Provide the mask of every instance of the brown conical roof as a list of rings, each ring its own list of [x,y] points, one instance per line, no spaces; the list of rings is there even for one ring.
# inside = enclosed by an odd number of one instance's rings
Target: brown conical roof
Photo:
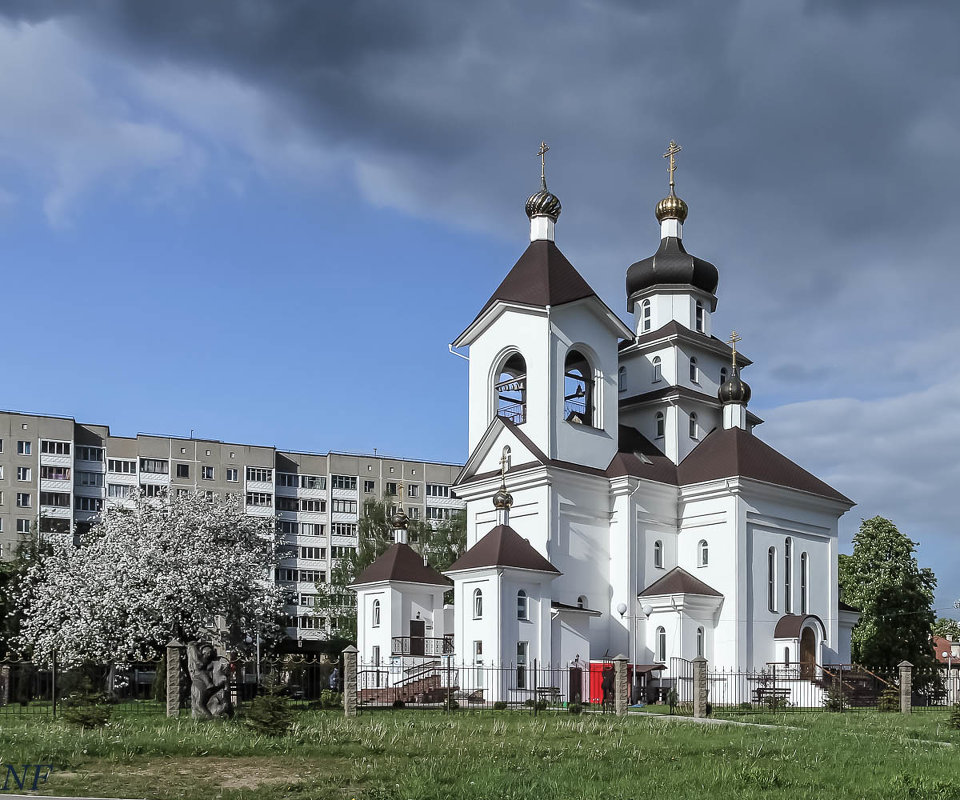
[[[424,564],[423,557],[417,553],[407,544],[395,543],[364,570],[352,585],[357,586],[387,581],[414,583],[445,587],[451,585],[451,581],[432,568]]]
[[[505,525],[498,525],[483,537],[446,570],[446,573],[486,567],[506,567],[552,573],[559,575],[560,571],[555,567],[526,540],[510,527]]]

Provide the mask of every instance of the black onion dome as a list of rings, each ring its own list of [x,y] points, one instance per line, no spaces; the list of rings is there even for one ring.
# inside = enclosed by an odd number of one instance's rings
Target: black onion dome
[[[734,366],[731,376],[718,388],[718,397],[723,404],[741,404],[745,406],[748,404],[751,397],[751,389],[749,385],[740,378],[738,367]]]
[[[546,216],[551,218],[555,223],[562,210],[560,200],[552,193],[547,188],[545,180],[543,178],[540,190],[529,197],[526,202],[525,209],[527,216],[532,219],[535,216]]]
[[[687,253],[678,237],[667,237],[662,239],[658,251],[652,256],[634,263],[627,269],[626,284],[629,310],[632,311],[634,295],[655,285],[688,285],[712,295],[716,292],[719,276],[717,268],[711,263]]]

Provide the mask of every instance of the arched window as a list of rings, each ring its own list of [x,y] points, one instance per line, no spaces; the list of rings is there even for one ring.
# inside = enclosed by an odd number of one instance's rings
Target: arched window
[[[626,366],[621,366],[618,370],[618,391],[622,392],[626,391]]]
[[[577,604],[578,608],[587,608],[587,598],[582,595],[577,598]]]
[[[658,355],[652,358],[653,372],[653,378],[652,382],[655,383],[662,381],[662,360]]]
[[[727,367],[722,367],[720,371],[720,385],[726,382],[728,377],[728,371]]]
[[[790,651],[789,647],[784,647],[784,658],[783,660],[784,666],[789,666],[790,662]]]
[[[656,437],[661,438],[665,436],[665,418],[663,412],[657,412],[656,417]]]
[[[695,311],[695,323],[696,331],[700,332],[704,332],[704,307],[701,301],[697,301]]]
[[[592,369],[586,358],[578,351],[571,349],[567,354],[564,367],[564,418],[568,421],[593,426],[595,410],[594,401],[594,382]]]
[[[775,547],[770,547],[768,551],[768,608],[770,612],[776,612],[776,551]]]
[[[497,415],[518,424],[524,424],[526,415],[526,370],[524,358],[518,353],[513,353],[506,361],[499,371],[494,389],[497,407]]]
[[[792,539],[788,536],[785,541],[784,564],[784,596],[785,600],[784,607],[784,613],[791,614],[793,610],[792,595]]]
[[[374,600],[372,604],[372,627],[379,627],[381,620],[381,605],[379,600]]]
[[[649,300],[643,300],[641,304],[641,332],[647,332],[651,330],[652,324],[651,304]]]
[[[689,369],[690,381],[694,383],[699,383],[699,374],[698,363],[696,357],[690,357]]]
[[[476,588],[473,593],[473,619],[482,619],[483,613],[483,601],[481,589]]]
[[[657,662],[666,662],[666,633],[665,628],[661,626],[656,629],[656,638],[655,647],[656,651],[655,658]]]
[[[521,589],[518,591],[517,598],[517,620],[529,620],[529,612],[528,597],[525,591]]]
[[[698,567],[706,567],[709,563],[709,548],[706,540],[701,540],[698,544]]]
[[[694,439],[698,439],[698,418],[696,412],[692,412],[689,416],[689,432],[690,438]]]
[[[703,627],[698,627],[697,632],[696,647],[697,645],[696,654],[699,657],[705,657],[705,631]]]
[[[802,552],[800,559],[800,610],[801,614],[808,614],[808,585],[809,581],[808,570],[808,553]]]
[[[655,568],[663,568],[663,544],[661,540],[657,540],[654,544],[653,559]]]

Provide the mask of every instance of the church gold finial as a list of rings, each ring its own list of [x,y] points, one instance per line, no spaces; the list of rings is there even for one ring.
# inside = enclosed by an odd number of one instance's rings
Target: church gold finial
[[[541,141],[537,154],[540,158],[541,162],[541,180],[543,185],[545,186],[545,154],[551,148],[543,141]]]
[[[674,175],[676,168],[676,156],[683,148],[672,139],[668,146],[667,152],[663,154],[663,158],[669,158],[668,168],[669,180],[669,184],[671,195],[674,194],[674,190],[675,184]]]
[[[737,342],[741,341],[742,337],[739,336],[735,330],[731,334],[730,338],[728,339],[727,343],[731,345],[732,351],[732,364],[735,368],[736,364],[736,346]]]
[[[501,475],[502,483],[505,483],[505,476],[507,472],[508,466],[508,455],[509,451],[504,447],[501,458],[499,462],[501,467]]]

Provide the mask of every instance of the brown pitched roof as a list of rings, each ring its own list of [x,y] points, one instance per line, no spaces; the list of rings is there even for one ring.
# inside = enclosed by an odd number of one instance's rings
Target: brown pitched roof
[[[395,543],[390,547],[358,576],[352,585],[356,586],[386,581],[395,581],[440,586],[450,586],[451,581],[432,568],[424,564],[422,556],[417,553],[407,544]]]
[[[854,505],[852,501],[763,442],[755,436],[739,428],[713,430],[678,466],[679,485],[688,485],[722,478],[739,476],[807,492]]]
[[[677,486],[677,470],[675,465],[650,441],[634,428],[620,424],[618,431],[618,451],[607,468],[606,473],[608,477],[632,476]]]
[[[800,615],[788,614],[781,617],[778,621],[775,628],[774,635],[774,639],[792,639],[799,638],[803,623],[808,619],[815,619],[820,624],[821,630],[826,630],[820,618],[814,615]]]
[[[476,568],[498,566],[561,574],[557,569],[526,540],[509,526],[498,525],[483,537],[446,570],[447,573]]]
[[[633,405],[660,401],[665,398],[675,396],[684,399],[702,402],[715,408],[720,408],[722,404],[717,396],[694,390],[681,385],[669,385],[660,389],[622,398],[618,402],[621,409]],[[747,420],[752,425],[763,424],[763,420],[747,409]]]
[[[722,594],[705,583],[679,567],[676,567],[642,591],[639,596],[652,596],[683,593],[722,597]]]
[[[632,339],[625,340],[618,345],[620,350],[631,348],[675,336],[692,343],[707,346],[716,351],[725,352],[729,359],[732,352],[730,346],[725,342],[714,336],[708,336],[703,333],[689,329],[676,321],[672,320],[656,330],[641,334]],[[752,361],[738,351],[737,356],[737,364],[742,367],[751,365]]]

